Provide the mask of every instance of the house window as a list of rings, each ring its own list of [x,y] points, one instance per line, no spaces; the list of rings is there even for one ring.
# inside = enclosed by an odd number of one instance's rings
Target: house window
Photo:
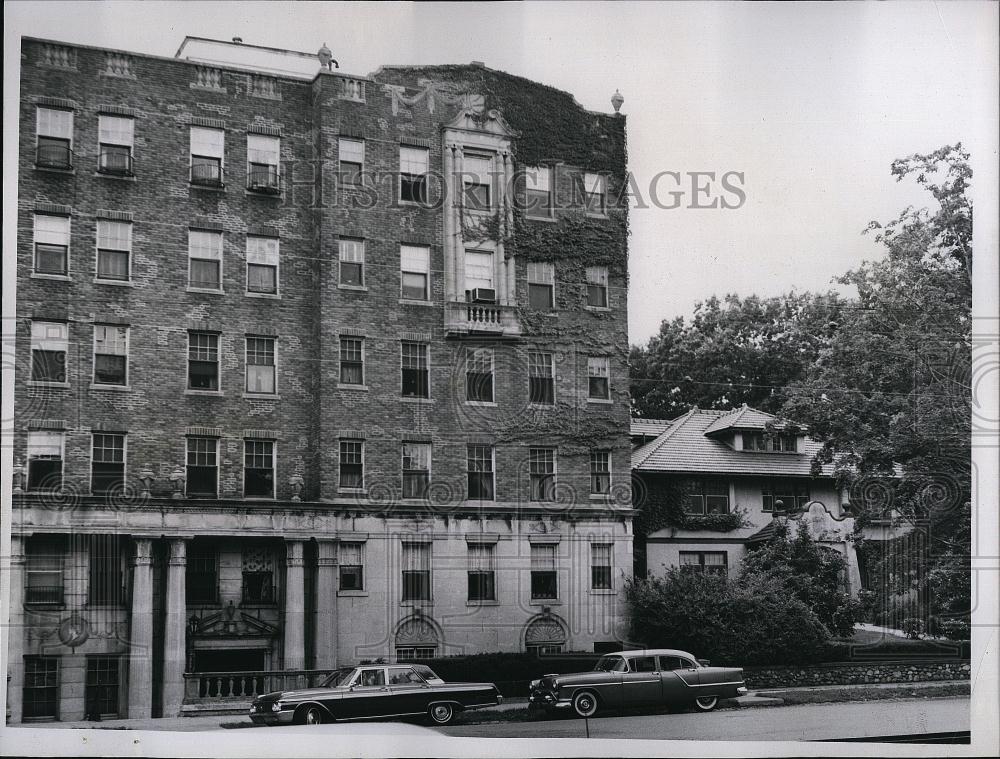
[[[587,305],[591,307],[608,307],[608,270],[606,266],[594,266],[586,268],[587,298]]]
[[[467,579],[468,601],[496,601],[495,574],[495,546],[491,544],[485,544],[469,543],[468,548],[469,567]]]
[[[428,646],[411,646],[407,647],[397,647],[396,652],[396,662],[424,659],[433,659],[436,655],[436,647]]]
[[[195,185],[214,187],[223,187],[223,167],[225,136],[225,130],[192,126],[190,130],[190,139],[191,183]]]
[[[267,337],[246,337],[246,389],[247,393],[270,394],[276,394],[276,366],[275,361],[276,339]]]
[[[116,605],[121,603],[124,597],[124,559],[121,548],[121,537],[115,534],[91,536],[88,555],[89,565],[88,602],[93,605]]]
[[[59,216],[40,214],[34,214],[34,272],[38,274],[57,275],[68,275],[68,253],[70,241],[70,218],[66,216]]]
[[[36,165],[47,168],[72,169],[73,111],[39,107],[37,111],[37,142]]]
[[[492,162],[490,158],[483,156],[470,155],[466,154],[463,160],[463,176],[465,195],[465,208],[475,210],[489,210],[491,206],[491,170]]]
[[[399,197],[401,202],[420,203],[425,203],[427,199],[427,176],[429,168],[429,151],[425,148],[400,146],[400,174]]]
[[[404,498],[414,498],[423,499],[427,497],[427,489],[430,481],[431,463],[431,443],[402,442],[402,489]]]
[[[218,598],[218,555],[216,550],[209,546],[193,543],[187,554],[185,579],[186,593],[186,602],[191,603],[215,603]]]
[[[246,254],[247,266],[247,292],[253,293],[272,294],[278,294],[279,270],[279,242],[278,238],[262,237],[248,237]]]
[[[192,497],[204,497],[213,498],[217,497],[218,487],[218,442],[217,438],[199,437],[187,437],[187,496]]]
[[[472,250],[465,250],[464,267],[465,290],[469,291],[469,297],[472,297],[472,291],[484,289],[494,290],[494,260],[492,251]]]
[[[727,552],[705,552],[679,551],[680,568],[684,570],[718,574],[727,574]]]
[[[494,351],[489,348],[471,348],[466,350],[466,381],[467,401],[476,402],[494,402]]]
[[[556,558],[557,544],[553,543],[530,544],[530,567],[531,596],[533,600],[558,598],[558,584],[556,566]]]
[[[252,191],[270,193],[275,193],[280,189],[279,174],[280,138],[256,134],[247,134],[247,159],[248,163],[247,172],[248,176],[247,188]]]
[[[128,222],[122,222],[99,220],[97,224],[97,278],[106,280],[125,281],[130,280],[130,264],[132,241],[132,224]]]
[[[242,599],[244,603],[263,604],[275,603],[276,598],[274,591],[274,557],[270,548],[264,545],[251,545],[243,548],[242,557]]]
[[[556,471],[555,448],[529,448],[530,501],[555,501],[555,475]]]
[[[552,217],[553,207],[551,188],[551,169],[547,167],[530,167],[525,169],[526,187],[526,215],[535,217],[548,218]]]
[[[529,352],[528,357],[529,389],[529,402],[535,404],[554,405],[554,357],[552,353],[542,352]]]
[[[31,541],[26,555],[24,601],[28,604],[55,604],[60,605],[64,602],[63,551],[62,546],[49,539],[35,539]]]
[[[554,306],[554,265],[550,263],[529,262],[527,266],[527,273],[529,304],[532,309],[539,310],[552,310]]]
[[[428,348],[427,344],[403,341],[401,345],[402,396],[406,397],[429,398],[429,391]]]
[[[265,440],[245,440],[244,469],[244,496],[250,498],[273,498],[275,494],[274,486],[275,478],[275,455],[274,442]]]
[[[94,656],[87,656],[85,702],[90,713],[112,718],[119,716],[120,710],[119,702],[120,682],[120,661],[118,657]]]
[[[604,215],[606,212],[605,191],[606,183],[605,177],[597,174],[587,173],[584,176],[584,182],[585,206],[587,213],[593,214]]]
[[[608,357],[588,357],[587,361],[588,377],[588,398],[594,400],[610,400],[610,395],[609,378],[610,370],[609,366],[610,362]]]
[[[122,176],[133,176],[133,169],[134,123],[134,118],[108,115],[99,115],[99,152],[98,171],[101,173]]]
[[[189,287],[193,288],[216,291],[222,291],[222,283],[221,274],[223,251],[223,236],[221,232],[189,230]]]
[[[31,380],[37,382],[51,382],[62,383],[66,382],[66,364],[68,349],[68,327],[67,323],[34,321],[31,324]]]
[[[613,590],[612,575],[612,565],[613,543],[591,543],[591,589],[598,590]]]
[[[797,452],[797,439],[795,435],[772,434],[761,432],[743,432],[743,450],[775,452]]]
[[[23,720],[58,719],[58,689],[59,658],[51,656],[25,656],[24,661],[24,675],[22,709]]]
[[[494,476],[494,447],[489,445],[468,445],[467,452],[468,500],[486,500],[491,501],[495,499]]]
[[[45,492],[58,491],[62,485],[63,456],[65,433],[46,430],[29,430],[27,438],[27,452],[28,470],[27,491],[32,492]]]
[[[729,484],[727,480],[708,478],[691,480],[686,485],[688,494],[686,512],[693,515],[710,514],[729,514]]]
[[[125,435],[121,434],[93,433],[92,440],[91,493],[95,495],[103,495],[120,491],[125,485]]]
[[[803,511],[810,500],[810,492],[809,483],[804,481],[776,479],[765,481],[762,485],[762,501],[763,511],[767,512],[778,511]],[[774,505],[780,500],[782,505],[778,507]]]
[[[592,450],[590,456],[590,468],[591,494],[600,495],[605,495],[610,493],[611,466],[611,452],[608,450]]]
[[[338,153],[339,157],[340,181],[345,184],[361,185],[364,168],[365,150],[365,144],[363,140],[350,139],[341,137],[339,141]]]
[[[363,556],[364,542],[340,542],[339,547],[339,589],[343,591],[360,591],[364,589],[364,577]]]
[[[431,601],[431,543],[402,542],[402,601]]]
[[[349,490],[359,490],[364,488],[364,440],[340,440],[340,465],[339,488]]]
[[[429,300],[430,249],[428,247],[403,245],[401,249],[401,296],[406,299],[415,300]]]
[[[188,365],[188,389],[219,391],[219,335],[215,333],[199,332],[189,332]]]
[[[339,256],[339,277],[340,284],[360,287],[364,286],[365,280],[364,274],[365,252],[365,245],[364,240],[358,239],[341,238],[338,242]]]
[[[360,337],[346,336],[340,336],[340,384],[364,386],[364,339]]]
[[[98,385],[107,385],[124,386],[128,384],[127,368],[128,364],[128,327],[109,325],[94,325],[94,363],[93,384]]]

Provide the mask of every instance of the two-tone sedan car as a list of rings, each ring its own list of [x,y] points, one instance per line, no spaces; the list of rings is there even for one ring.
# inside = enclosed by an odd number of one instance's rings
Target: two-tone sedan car
[[[648,649],[610,653],[598,660],[593,671],[568,674],[550,674],[530,683],[529,709],[546,711],[571,710],[581,717],[591,717],[599,711],[655,706],[688,707],[692,706],[701,711],[712,711],[720,700],[747,694],[742,669],[707,666],[688,652],[671,649]]]
[[[447,725],[458,711],[500,704],[503,698],[493,683],[446,683],[427,666],[416,664],[370,664],[336,670],[325,679],[320,687],[270,693],[254,698],[249,711],[250,720],[258,724],[316,724],[338,720],[371,719],[424,716],[434,725]]]

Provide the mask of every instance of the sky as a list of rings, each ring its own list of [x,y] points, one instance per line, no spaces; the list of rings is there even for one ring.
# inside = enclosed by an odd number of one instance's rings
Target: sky
[[[692,314],[696,303],[714,294],[777,295],[791,291],[841,289],[830,280],[881,253],[873,238],[860,234],[872,218],[887,222],[907,206],[934,202],[911,182],[897,183],[888,170],[893,159],[963,141],[977,163],[997,160],[997,4],[988,2],[798,3],[613,3],[545,2],[482,4],[215,2],[9,2],[5,3],[5,125],[10,101],[16,106],[18,36],[29,35],[172,57],[186,34],[313,52],[326,43],[346,73],[368,74],[384,64],[464,63],[472,60],[569,91],[588,109],[610,112],[614,90],[622,93],[628,124],[629,169],[649,207],[634,205],[630,214],[629,335],[633,344],[644,344],[665,319]],[[737,201],[717,183],[726,172],[741,172],[745,202],[738,208],[690,208],[717,197]],[[712,195],[692,195],[691,172],[715,172]],[[670,190],[684,190],[677,208],[649,206],[649,192],[656,176],[662,206],[670,204]],[[17,186],[5,171],[5,196]]]

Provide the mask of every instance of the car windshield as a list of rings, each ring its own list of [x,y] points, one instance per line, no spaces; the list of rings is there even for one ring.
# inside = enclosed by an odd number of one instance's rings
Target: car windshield
[[[425,680],[441,680],[441,678],[434,673],[428,666],[424,665],[414,664],[411,668],[420,675]]]
[[[322,687],[335,687],[346,686],[350,681],[351,677],[355,671],[355,668],[343,668],[334,671],[322,683]]]
[[[624,659],[619,656],[604,656],[599,660],[595,666],[595,671],[612,672],[621,672],[626,671],[626,665]]]

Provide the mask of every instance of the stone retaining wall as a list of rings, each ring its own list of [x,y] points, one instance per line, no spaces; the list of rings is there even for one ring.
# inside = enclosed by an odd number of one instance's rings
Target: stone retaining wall
[[[903,660],[868,662],[831,663],[822,665],[767,667],[745,667],[744,672],[746,684],[751,689],[805,686],[871,684],[902,682],[959,680],[970,678],[970,665],[968,660]]]

